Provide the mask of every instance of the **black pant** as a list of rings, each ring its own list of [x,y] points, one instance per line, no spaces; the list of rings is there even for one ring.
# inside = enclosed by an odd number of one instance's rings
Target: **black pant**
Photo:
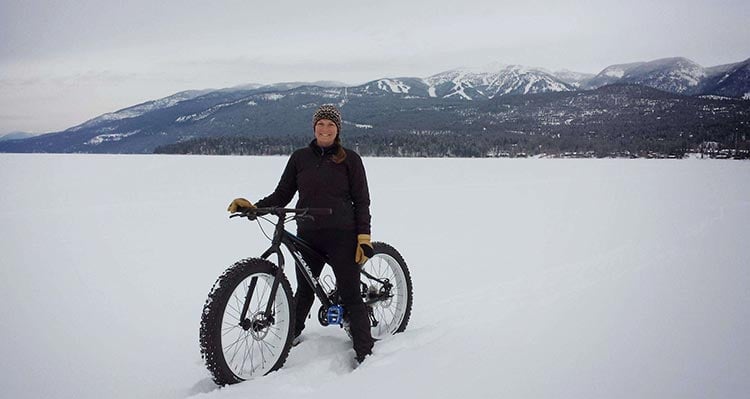
[[[330,229],[298,231],[298,236],[310,244],[316,250],[328,255],[328,262],[331,266],[336,278],[337,290],[349,321],[349,325],[352,336],[354,349],[359,359],[371,353],[373,342],[370,330],[370,323],[367,310],[360,293],[360,266],[355,263],[355,254],[357,242],[355,231]],[[295,295],[296,308],[295,313],[295,335],[299,335],[304,328],[306,319],[314,302],[314,294],[301,272],[297,269],[297,291]],[[317,279],[320,275],[325,264],[321,261],[303,254],[304,259]]]

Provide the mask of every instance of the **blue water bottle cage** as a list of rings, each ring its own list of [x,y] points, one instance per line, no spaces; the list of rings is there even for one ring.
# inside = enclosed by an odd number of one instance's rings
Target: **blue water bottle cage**
[[[343,323],[344,312],[344,308],[340,305],[331,305],[327,311],[327,317],[328,325],[332,325],[336,324],[341,326]]]

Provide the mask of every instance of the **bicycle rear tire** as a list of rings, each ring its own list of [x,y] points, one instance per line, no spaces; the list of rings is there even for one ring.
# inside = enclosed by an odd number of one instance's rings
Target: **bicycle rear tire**
[[[378,326],[371,326],[371,333],[373,338],[380,339],[404,331],[410,319],[413,302],[413,287],[410,272],[406,263],[400,253],[393,247],[383,242],[372,242],[374,254],[361,268],[377,278],[388,278],[390,283],[393,284],[391,300],[379,301],[369,306],[378,322]],[[361,278],[362,283],[371,289],[379,289],[379,286],[364,275]]]

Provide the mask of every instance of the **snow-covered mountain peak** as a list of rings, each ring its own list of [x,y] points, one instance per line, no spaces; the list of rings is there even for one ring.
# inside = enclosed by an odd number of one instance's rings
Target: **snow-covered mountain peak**
[[[643,63],[627,70],[622,78],[623,83],[638,84],[676,93],[693,94],[702,80],[707,76],[706,69],[691,60],[681,57],[659,59]]]
[[[643,64],[643,62],[635,62],[637,63],[618,64],[612,65],[607,67],[600,72],[596,77],[603,77],[619,79],[623,77],[628,71],[639,66]]]
[[[693,61],[683,57],[661,58],[653,61],[611,65],[606,68],[588,82],[587,87],[594,88],[613,83],[625,83],[643,85],[671,92],[689,94],[696,91],[700,83],[707,75],[707,70]]]
[[[180,102],[192,99],[216,90],[212,89],[205,89],[203,90],[191,90],[179,92],[173,95],[156,100],[150,101],[109,113],[104,114],[66,130],[69,131],[74,131],[103,122],[118,120],[137,117],[147,112],[170,107]]]
[[[572,90],[574,88],[556,77],[551,73],[540,68],[530,67],[521,65],[489,64],[491,65],[478,68],[460,68],[443,72],[423,79],[432,88],[438,97],[455,97],[470,100],[478,98],[491,98],[504,95],[564,91]]]
[[[748,59],[737,63],[720,65],[705,69],[707,76],[701,84],[702,92],[716,95],[733,97],[737,98],[750,99],[750,59]]]
[[[249,84],[244,84],[220,89],[219,91],[227,92],[230,91],[235,91],[254,90],[264,86],[263,84],[253,83],[247,83]]]
[[[431,76],[425,79],[431,81],[450,80],[454,80],[458,78],[466,78],[474,80],[484,79],[493,77],[511,72],[519,74],[530,73],[550,73],[542,68],[511,64],[492,63],[478,67],[462,67],[442,72]]]
[[[387,79],[381,79],[376,82],[379,89],[387,92],[403,94],[408,94],[411,87],[402,81],[395,79]]]
[[[692,75],[705,75],[705,68],[691,60],[681,57],[674,57],[672,58],[664,58],[642,63],[628,70],[626,75],[633,75],[653,73],[668,71],[666,72],[684,73]]]

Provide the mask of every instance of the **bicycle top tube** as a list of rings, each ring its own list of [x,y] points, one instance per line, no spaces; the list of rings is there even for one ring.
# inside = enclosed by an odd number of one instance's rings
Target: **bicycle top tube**
[[[245,217],[250,220],[254,220],[259,216],[270,215],[274,215],[278,216],[278,220],[275,224],[275,230],[271,239],[272,245],[262,256],[264,258],[274,252],[278,252],[280,245],[285,245],[292,252],[296,249],[302,249],[316,255],[322,259],[326,259],[326,256],[313,249],[310,244],[284,229],[285,223],[292,220],[307,219],[314,219],[314,215],[332,215],[332,208],[292,208],[266,207],[264,208],[251,208],[239,213],[232,214],[229,218],[238,217]],[[285,216],[289,214],[294,214],[290,219]],[[280,258],[279,262],[284,262]]]

